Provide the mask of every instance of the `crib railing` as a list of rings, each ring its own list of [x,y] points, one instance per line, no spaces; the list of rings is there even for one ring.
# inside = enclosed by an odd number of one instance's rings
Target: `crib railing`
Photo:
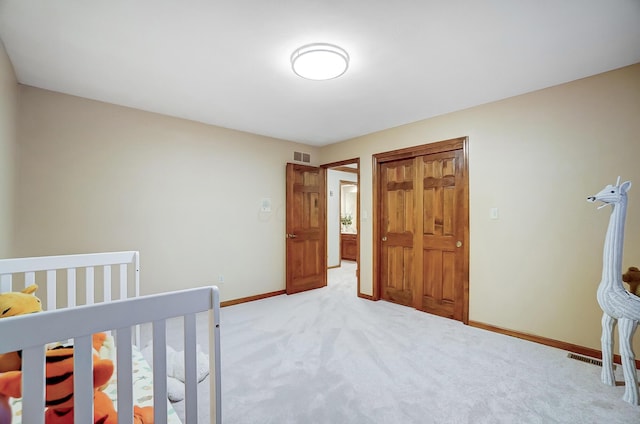
[[[63,308],[69,308],[85,304],[91,304],[140,296],[140,272],[139,253],[135,251],[115,252],[0,259],[0,292],[19,291],[32,284],[38,284],[39,288],[36,294],[42,301],[44,309],[50,311]],[[135,342],[138,346],[140,339],[139,328],[134,331]]]
[[[92,334],[110,330],[115,331],[117,371],[117,407],[120,424],[133,424],[133,407],[131,334],[132,328],[144,323],[153,323],[153,373],[154,419],[156,424],[167,424],[166,319],[184,317],[185,399],[185,422],[197,422],[198,409],[197,402],[196,337],[196,314],[207,310],[209,315],[209,343],[211,403],[210,414],[212,423],[221,423],[221,400],[220,331],[219,294],[216,286],[206,287],[80,306],[0,319],[0,352],[22,350],[23,423],[44,424],[45,396],[45,344],[61,340],[74,339],[74,372],[75,422],[86,423],[93,422],[92,347]]]

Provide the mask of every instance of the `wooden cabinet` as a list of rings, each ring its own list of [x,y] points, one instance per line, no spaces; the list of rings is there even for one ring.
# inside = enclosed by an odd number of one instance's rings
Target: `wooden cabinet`
[[[341,259],[355,261],[357,260],[357,243],[356,234],[348,233],[341,233]]]

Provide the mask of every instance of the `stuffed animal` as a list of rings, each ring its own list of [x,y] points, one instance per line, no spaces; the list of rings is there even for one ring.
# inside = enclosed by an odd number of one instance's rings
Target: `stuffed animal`
[[[8,397],[0,394],[0,424],[11,424],[12,418],[12,412]]]
[[[622,275],[622,280],[627,283],[628,283],[630,288],[629,292],[638,296],[640,296],[640,291],[637,289],[640,285],[640,270],[636,267],[629,267],[627,272]]]
[[[186,378],[185,374],[184,355],[184,351],[177,351],[167,344],[166,349],[167,379],[167,391],[168,399],[172,402],[176,402],[184,400],[185,396],[185,382]],[[197,362],[197,382],[200,383],[209,375],[209,359],[208,355],[201,351],[201,347],[198,343],[196,346]],[[153,363],[153,348],[150,343],[142,350],[142,354],[149,363]]]
[[[60,346],[46,351],[46,401],[45,424],[70,424],[74,423],[73,402],[73,347]],[[95,354],[93,362],[94,406],[94,423],[107,424],[118,424],[117,415],[112,401],[106,394],[97,388],[107,385],[114,371],[113,361],[106,359],[102,359]],[[21,389],[22,371],[11,371],[0,375],[0,395],[18,398],[22,396]],[[153,407],[142,407],[134,406],[134,424],[153,424]]]
[[[34,294],[38,287],[36,284],[32,284],[20,292],[10,292],[0,293],[0,318],[3,318],[42,311],[42,307],[40,299]]]
[[[43,311],[40,299],[34,294],[38,287],[36,284],[32,284],[20,292],[10,292],[0,293],[0,318],[3,318]],[[20,352],[0,353],[0,372],[13,371],[20,370],[21,364]]]

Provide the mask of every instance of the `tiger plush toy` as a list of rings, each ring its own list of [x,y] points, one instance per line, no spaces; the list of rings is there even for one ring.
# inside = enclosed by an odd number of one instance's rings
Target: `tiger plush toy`
[[[0,293],[0,319],[3,318],[39,312],[43,311],[40,299],[34,294],[38,287],[36,284],[32,284],[20,292],[8,292]],[[13,371],[20,370],[21,364],[20,352],[0,353],[0,372]]]
[[[73,401],[73,347],[61,346],[46,351],[46,369],[45,424],[74,424]],[[117,424],[117,415],[112,400],[98,388],[107,386],[115,367],[110,359],[102,359],[94,354],[93,367],[94,407],[94,424]],[[0,395],[18,398],[22,396],[21,389],[22,371],[10,371],[0,375]],[[153,424],[153,407],[142,407],[134,406],[134,424]]]

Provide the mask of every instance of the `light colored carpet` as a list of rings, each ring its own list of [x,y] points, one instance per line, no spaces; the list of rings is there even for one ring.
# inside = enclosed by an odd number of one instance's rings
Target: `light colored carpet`
[[[610,387],[600,383],[600,367],[567,358],[567,352],[476,328],[383,301],[374,302],[356,298],[355,263],[343,263],[342,268],[329,270],[329,287],[290,296],[285,295],[224,308],[221,313],[223,423],[228,424],[285,423],[493,423],[640,423],[640,409],[622,401],[624,386]],[[207,398],[208,384],[199,384],[201,398]],[[172,334],[169,344],[180,350],[179,338]],[[208,406],[201,401],[201,417],[207,416]],[[622,382],[621,368],[617,367],[616,379]]]

